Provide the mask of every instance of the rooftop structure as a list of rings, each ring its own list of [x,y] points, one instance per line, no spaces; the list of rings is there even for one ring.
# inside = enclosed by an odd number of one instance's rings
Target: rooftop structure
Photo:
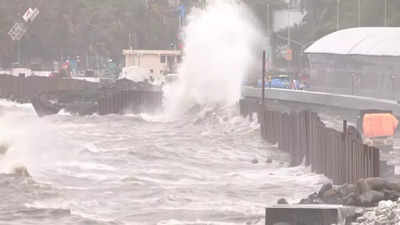
[[[353,28],[341,30],[330,34],[317,41],[304,51],[307,53],[336,54],[345,55],[358,55],[381,56],[400,56],[400,47],[399,43],[400,37],[400,28],[386,27],[364,27],[362,28]]]
[[[158,76],[176,72],[177,66],[182,60],[182,55],[181,51],[177,50],[123,50],[123,54],[125,57],[125,67],[137,67],[143,69],[147,71],[152,75]]]

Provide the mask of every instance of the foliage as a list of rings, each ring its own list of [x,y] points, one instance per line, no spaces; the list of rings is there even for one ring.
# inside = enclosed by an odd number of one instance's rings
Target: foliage
[[[53,60],[62,58],[79,56],[83,58],[88,55],[93,56],[97,55],[117,59],[121,58],[122,50],[130,45],[137,44],[133,47],[149,49],[168,48],[169,44],[175,40],[178,27],[176,10],[165,5],[166,1],[160,1],[149,4],[144,0],[30,0],[0,0],[0,47],[0,59],[3,64],[12,63],[16,58],[16,43],[10,39],[7,33],[14,23],[21,20],[21,16],[27,8],[39,7],[41,14],[29,27],[29,31],[21,42],[24,58],[32,60]]]
[[[21,16],[27,8],[39,8],[41,12],[37,20],[30,24],[28,33],[20,43],[24,58],[26,62],[59,60],[62,58],[80,56],[84,58],[97,56],[110,57],[119,62],[122,57],[121,50],[130,46],[146,49],[164,49],[169,48],[171,42],[176,42],[178,30],[178,14],[176,8],[167,6],[169,1],[163,0],[44,0],[0,0],[0,63],[6,65],[16,61],[17,43],[11,40],[7,33],[14,23],[21,20]],[[301,6],[306,14],[302,23],[291,29],[292,38],[305,46],[295,45],[295,49],[299,54],[304,47],[321,37],[336,30],[337,22],[337,0],[301,0]],[[384,0],[361,0],[361,26],[384,26]],[[358,0],[340,0],[340,29],[358,26]],[[260,28],[265,29],[268,21],[266,3],[270,3],[272,8],[285,7],[286,0],[241,0],[247,3],[254,12],[260,23]],[[395,13],[400,10],[400,1],[394,0],[388,0],[389,8],[390,26],[400,26],[400,14]],[[195,0],[183,0],[189,8]],[[285,40],[278,39],[276,44],[285,45]],[[282,31],[277,35],[286,36],[287,31]]]

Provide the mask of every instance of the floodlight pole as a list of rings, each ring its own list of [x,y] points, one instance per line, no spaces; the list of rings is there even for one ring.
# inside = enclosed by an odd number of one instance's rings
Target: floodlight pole
[[[22,63],[21,60],[21,40],[16,40],[17,54],[17,61],[20,65]]]
[[[385,14],[384,25],[386,28],[389,24],[389,9],[388,0],[385,0]]]
[[[358,0],[358,27],[361,27],[361,0]]]
[[[339,30],[340,28],[340,0],[337,0],[337,19],[336,23],[337,21],[336,25],[336,29]]]
[[[287,6],[288,8],[287,7],[288,13],[288,41],[287,46],[288,44],[288,51],[291,51],[291,28],[290,30],[291,22],[291,14],[290,16],[291,12],[290,1],[289,1]],[[293,76],[291,74],[291,60],[292,59],[288,58],[288,73],[289,73],[291,78],[293,78]]]

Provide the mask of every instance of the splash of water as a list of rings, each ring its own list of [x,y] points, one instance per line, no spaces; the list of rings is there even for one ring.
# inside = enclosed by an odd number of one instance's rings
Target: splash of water
[[[179,116],[186,112],[193,107],[197,105],[205,106],[209,107],[230,105],[236,103],[240,97],[240,88],[250,68],[257,59],[257,50],[263,39],[254,16],[244,3],[239,3],[236,1],[221,0],[217,1],[210,1],[208,6],[205,10],[193,9],[191,13],[188,17],[188,25],[184,28],[185,40],[185,46],[183,51],[184,57],[183,61],[178,71],[180,79],[174,84],[165,87],[164,92],[164,105],[166,114],[173,117]]]
[[[73,157],[73,145],[59,135],[55,126],[49,121],[38,119],[33,112],[25,110],[23,111],[18,111],[4,112],[0,118],[0,146],[2,146],[3,151],[0,152],[0,173],[12,173],[19,168],[27,168],[28,172],[33,172],[33,175],[38,174],[44,165],[53,163],[58,160],[64,160],[68,158],[68,156]]]

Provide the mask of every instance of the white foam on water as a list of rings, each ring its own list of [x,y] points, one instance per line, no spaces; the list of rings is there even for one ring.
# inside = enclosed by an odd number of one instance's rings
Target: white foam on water
[[[14,109],[22,109],[28,112],[33,112],[34,114],[35,110],[33,108],[32,104],[28,103],[23,103],[23,104],[16,102],[4,99],[0,99],[0,111],[2,107],[3,108],[6,108],[7,110]]]
[[[114,171],[118,170],[114,167],[105,164],[90,162],[75,161],[75,160],[73,161],[61,162],[57,162],[55,165],[59,167],[70,168],[74,168],[82,170],[96,170],[110,171]]]
[[[171,219],[172,220],[166,220],[158,222],[157,225],[237,225],[237,223],[220,222],[210,221],[199,220],[195,221],[183,221]]]
[[[65,116],[72,116],[72,114],[64,109],[62,109],[56,114],[60,115]]]
[[[97,215],[90,213],[94,207],[97,207],[101,204],[97,200],[83,201],[76,200],[54,199],[48,199],[50,200],[37,201],[30,203],[25,203],[25,207],[29,208],[38,209],[56,209],[69,210],[72,215],[76,215],[87,219],[99,221],[104,222],[114,222],[114,220],[107,218],[103,218]]]
[[[53,163],[60,160],[66,160],[74,158],[74,147],[70,142],[57,132],[57,127],[47,120],[38,118],[33,112],[28,112],[24,110],[15,111],[7,109],[0,117],[0,145],[4,145],[8,146],[8,150],[4,156],[0,159],[0,173],[11,173],[15,167],[25,166],[32,175],[34,175],[41,172],[39,171],[46,166],[45,165]]]

